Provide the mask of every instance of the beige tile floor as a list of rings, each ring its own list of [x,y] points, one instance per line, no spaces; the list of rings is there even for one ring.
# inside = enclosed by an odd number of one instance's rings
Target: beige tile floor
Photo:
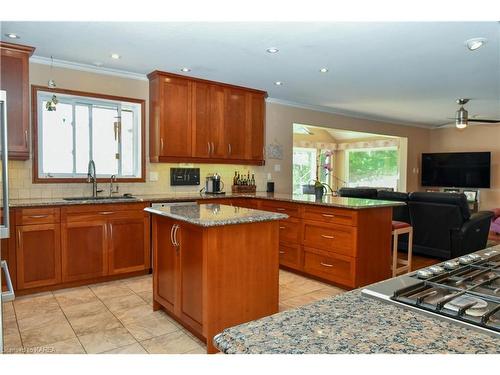
[[[128,279],[21,297],[12,302],[4,303],[4,337],[6,353],[24,353],[47,354],[61,353],[156,354],[179,354],[183,353],[196,354],[206,353],[206,346],[163,312],[152,310],[152,277],[148,275]],[[280,311],[293,308],[343,292],[344,290],[281,270],[280,275]]]

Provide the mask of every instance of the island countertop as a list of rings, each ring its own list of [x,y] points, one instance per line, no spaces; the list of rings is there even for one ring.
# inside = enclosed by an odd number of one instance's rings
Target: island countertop
[[[149,208],[145,208],[145,211],[154,214],[167,217],[203,227],[209,227],[260,222],[280,220],[287,219],[289,215],[232,206],[221,204],[205,204],[199,205],[196,203],[171,203],[158,208],[154,207]]]
[[[62,206],[71,205],[103,204],[116,203],[159,202],[179,202],[194,201],[208,199],[226,199],[237,198],[258,199],[324,206],[358,210],[385,207],[394,207],[406,204],[402,202],[342,197],[327,195],[320,200],[316,200],[314,195],[258,192],[256,193],[229,193],[222,195],[214,195],[183,192],[167,193],[143,195],[136,195],[132,198],[125,198],[117,196],[109,199],[93,199],[90,197],[86,200],[67,200],[63,198],[40,198],[12,199],[8,202],[10,207]]]
[[[449,353],[499,353],[500,339],[489,335],[419,313],[362,296],[360,290],[355,290],[295,309],[283,312],[224,330],[214,338],[214,344],[221,351],[228,354],[337,354],[402,353],[428,354]]]

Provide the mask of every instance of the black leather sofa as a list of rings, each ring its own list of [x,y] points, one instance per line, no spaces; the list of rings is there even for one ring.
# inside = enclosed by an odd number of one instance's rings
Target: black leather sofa
[[[482,249],[486,247],[490,223],[494,213],[487,211],[483,211],[471,215],[465,194],[430,192],[417,192],[409,193],[394,192],[379,190],[375,198],[372,193],[371,199],[379,199],[406,202],[406,206],[397,207],[393,208],[393,220],[408,222],[413,226],[413,253],[444,259],[450,259]],[[345,187],[339,190],[339,196],[367,198],[367,188],[359,188],[361,194],[357,195],[354,187],[349,189],[344,196]],[[402,236],[398,244],[398,248],[403,251],[407,250],[407,237]]]

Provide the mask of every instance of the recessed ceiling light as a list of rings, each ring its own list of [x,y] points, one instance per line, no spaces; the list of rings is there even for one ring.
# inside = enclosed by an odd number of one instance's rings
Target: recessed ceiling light
[[[11,33],[6,33],[5,36],[7,36],[9,38],[14,39],[18,39],[20,38],[17,34]]]
[[[115,59],[119,59],[122,57],[118,54],[116,53],[112,53],[114,54],[111,54],[111,58]]]
[[[483,46],[487,41],[487,39],[483,38],[474,38],[470,39],[467,39],[465,43],[468,49],[472,51],[476,50]]]
[[[181,71],[184,72],[190,72],[191,70],[191,69],[187,67],[185,67],[181,68]]]
[[[278,49],[274,47],[269,47],[271,48],[267,48],[266,51],[269,53],[273,54],[279,52],[279,49]]]
[[[329,69],[325,67],[324,67],[319,70],[321,73],[325,73],[329,71]]]
[[[278,86],[284,85],[283,84],[283,82],[279,81],[274,82],[274,84]]]

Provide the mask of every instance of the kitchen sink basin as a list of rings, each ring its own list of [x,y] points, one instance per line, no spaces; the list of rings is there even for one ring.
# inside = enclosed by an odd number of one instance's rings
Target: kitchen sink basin
[[[71,197],[63,198],[64,200],[69,201],[103,201],[110,200],[108,201],[125,200],[137,200],[137,198],[133,196],[129,195],[121,195],[123,196],[107,197],[103,196],[99,197]]]

